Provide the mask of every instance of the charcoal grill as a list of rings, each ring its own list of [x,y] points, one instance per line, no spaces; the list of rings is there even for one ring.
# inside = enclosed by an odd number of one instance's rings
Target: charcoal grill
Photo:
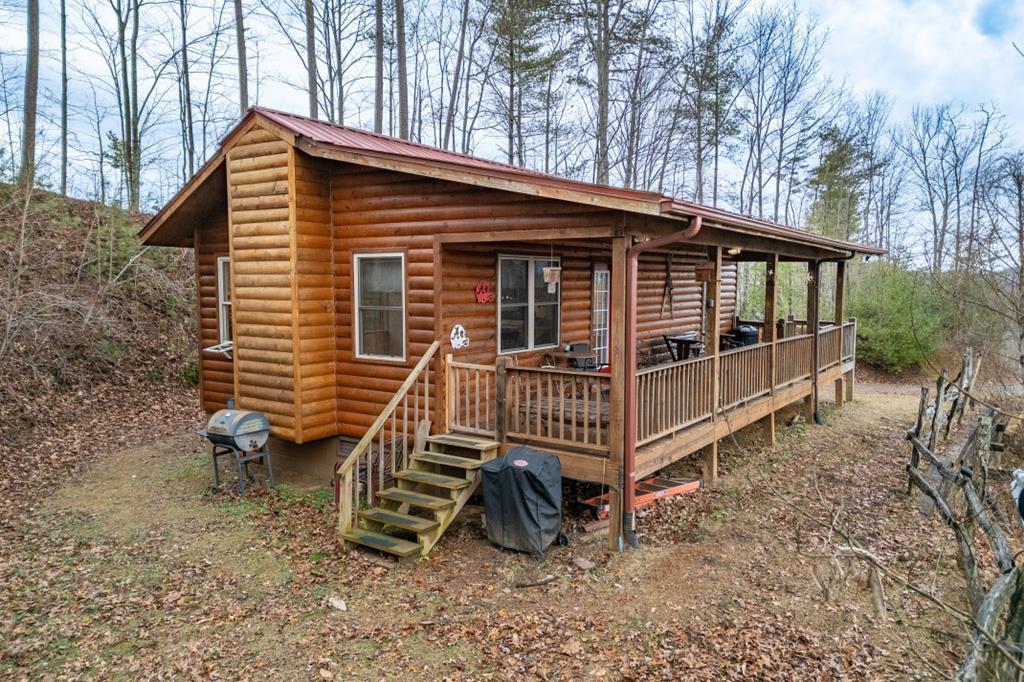
[[[241,493],[245,493],[246,478],[252,480],[248,467],[249,462],[263,460],[266,467],[270,486],[275,487],[271,464],[271,454],[267,444],[269,438],[270,426],[268,418],[261,412],[229,408],[218,411],[211,416],[205,429],[199,431],[200,435],[208,440],[212,446],[212,461],[215,489],[220,489],[220,480],[218,458],[227,455],[233,456]]]

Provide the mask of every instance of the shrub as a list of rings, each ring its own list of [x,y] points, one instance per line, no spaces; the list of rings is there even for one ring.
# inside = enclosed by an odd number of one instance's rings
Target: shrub
[[[858,326],[857,356],[861,360],[889,372],[897,372],[922,362],[935,353],[944,339],[943,314],[945,306],[929,285],[928,280],[921,274],[887,262],[863,264],[850,291],[849,312],[857,318]]]

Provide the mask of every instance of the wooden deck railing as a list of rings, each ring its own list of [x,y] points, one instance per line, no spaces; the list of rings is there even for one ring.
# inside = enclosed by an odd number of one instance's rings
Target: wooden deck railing
[[[821,330],[819,334],[818,351],[818,365],[819,371],[831,368],[841,362],[842,346],[842,328],[837,326],[833,326]]]
[[[454,361],[450,353],[446,358],[446,400],[448,415],[448,426],[451,430],[495,438],[497,425],[496,367],[492,366]]]
[[[637,445],[656,440],[711,416],[713,395],[713,367],[712,358],[706,356],[643,369],[637,371]]]
[[[800,380],[808,378],[811,372],[812,335],[806,334],[780,340],[776,344],[775,377],[775,386],[782,386]]]
[[[609,452],[608,426],[610,375],[566,369],[507,367],[499,370],[492,366],[453,361],[449,355],[446,364],[446,395],[448,427],[454,430],[499,439],[534,441],[556,447],[566,447],[603,456]],[[714,388],[713,357],[704,356],[637,370],[636,387],[637,446],[650,443],[712,417]],[[719,355],[720,375],[718,410],[726,410],[771,393],[773,389],[810,379],[813,335],[804,334],[778,340],[775,344],[774,377],[771,370],[772,344],[763,343],[723,352]],[[856,326],[853,321],[819,330],[819,372],[854,359]]]
[[[506,437],[547,443],[555,447],[566,446],[587,450],[606,455],[609,449],[608,427],[610,375],[601,373],[539,368],[517,368],[506,369]]]
[[[340,533],[344,533],[356,526],[358,511],[375,503],[374,497],[393,477],[394,473],[406,467],[421,425],[431,419],[431,368],[441,344],[435,340],[343,463],[335,471]]]
[[[720,397],[719,406],[724,409],[731,407],[737,404],[770,393],[772,386],[770,374],[771,344],[757,344],[723,352],[720,356]]]
[[[841,358],[843,362],[853,361],[856,354],[856,321],[852,319],[842,325],[842,353]]]

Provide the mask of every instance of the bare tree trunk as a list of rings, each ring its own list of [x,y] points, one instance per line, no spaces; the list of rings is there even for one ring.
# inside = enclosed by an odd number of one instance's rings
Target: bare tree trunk
[[[182,93],[184,146],[185,148],[188,174],[188,178],[195,174],[195,151],[194,124],[193,120],[189,70],[187,26],[187,17],[185,0],[179,0],[179,13],[181,32]]]
[[[601,184],[609,184],[609,166],[608,143],[609,128],[611,47],[610,46],[610,0],[603,0],[599,3],[600,9],[596,39],[595,59],[597,67],[597,121],[595,163],[595,180]]]
[[[397,49],[398,68],[399,134],[402,139],[409,139],[408,76],[406,53],[405,18],[404,13],[404,0],[395,0],[395,22]]]
[[[452,82],[452,89],[448,108],[446,114],[445,126],[442,139],[442,147],[447,149],[452,136],[456,113],[462,69],[465,56],[465,45],[470,5],[469,0],[463,0],[459,38],[459,44]]]
[[[35,173],[35,155],[39,62],[39,0],[27,0],[27,56],[25,73],[21,164],[19,172],[18,181],[28,187],[34,185]]]
[[[61,157],[60,192],[63,196],[67,195],[68,145],[68,86],[67,63],[67,39],[66,35],[67,23],[66,0],[60,0],[61,79]]]
[[[375,0],[375,32],[374,36],[375,54],[375,90],[374,113],[374,131],[380,134],[383,130],[384,77],[384,37],[383,14],[383,0]]]
[[[306,54],[309,102],[309,114],[311,118],[318,119],[318,96],[316,50],[314,27],[313,0],[305,0],[306,47]]]
[[[246,52],[246,45],[244,31],[244,23],[242,7],[242,0],[234,0],[234,4],[238,66],[239,94],[240,112],[243,117],[246,113],[249,107],[248,96],[248,84]]]

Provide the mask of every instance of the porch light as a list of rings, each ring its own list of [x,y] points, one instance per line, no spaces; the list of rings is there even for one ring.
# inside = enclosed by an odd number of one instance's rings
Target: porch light
[[[731,256],[735,256],[740,254],[742,252],[742,248],[738,247],[732,247],[727,250],[727,254]]]

